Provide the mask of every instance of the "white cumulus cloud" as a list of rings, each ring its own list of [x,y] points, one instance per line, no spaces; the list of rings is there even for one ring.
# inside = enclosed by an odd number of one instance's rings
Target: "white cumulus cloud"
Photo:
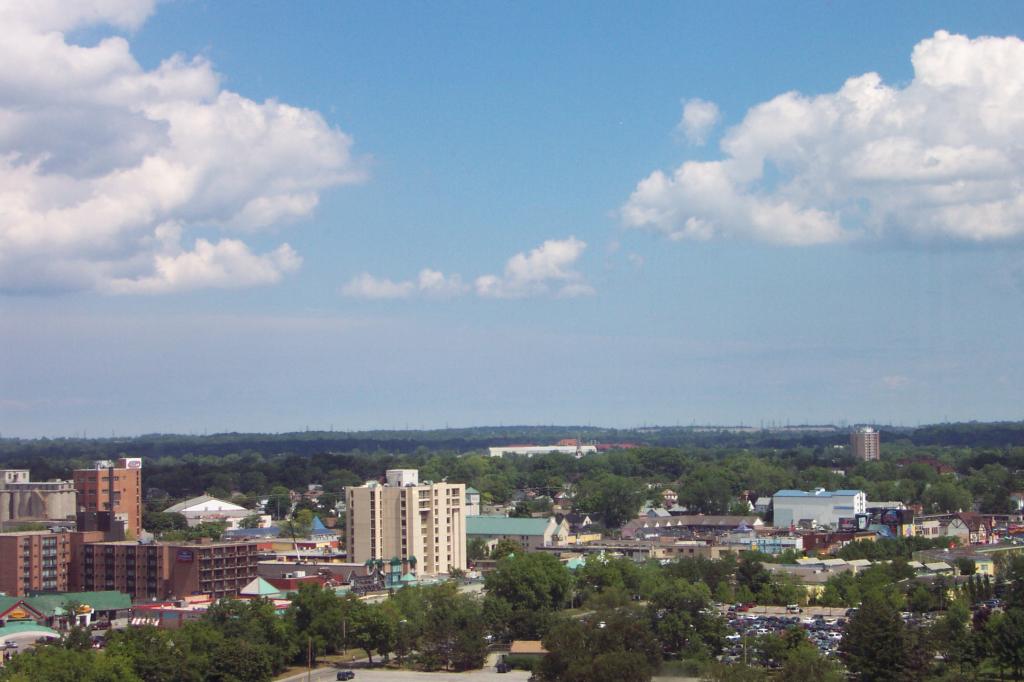
[[[288,244],[283,244],[273,251],[262,255],[253,254],[245,243],[235,239],[223,239],[215,243],[202,239],[197,239],[193,250],[180,252],[173,255],[159,255],[155,256],[154,275],[132,279],[110,279],[103,282],[104,289],[112,293],[162,293],[208,287],[242,287],[277,283],[283,274],[298,269],[302,260]]]
[[[573,237],[563,240],[548,240],[528,253],[519,253],[508,259],[503,275],[487,274],[475,279],[475,290],[479,296],[498,298],[520,298],[554,292],[557,296],[570,297],[593,294],[594,290],[573,267],[586,247],[586,243]]]
[[[850,78],[838,91],[814,96],[789,91],[750,109],[741,123],[727,131],[721,142],[721,159],[706,161],[687,161],[672,172],[656,170],[640,182],[620,213],[626,226],[660,231],[672,239],[749,238],[785,244],[805,245],[895,234],[916,239],[948,238],[982,243],[1024,235],[1024,42],[1016,37],[967,37],[940,31],[915,46],[912,56],[914,78],[903,87],[886,85],[876,72]]]
[[[527,253],[519,253],[508,259],[503,275],[486,274],[475,278],[472,288],[464,282],[459,274],[448,274],[428,268],[421,270],[417,278],[398,281],[379,277],[364,272],[354,277],[339,289],[342,295],[353,298],[370,299],[404,299],[417,297],[450,298],[474,291],[477,296],[488,298],[521,298],[545,295],[568,298],[595,294],[595,290],[577,270],[573,267],[586,247],[586,243],[573,237],[563,240],[549,240]]]
[[[717,124],[720,118],[719,109],[715,103],[697,98],[684,101],[682,117],[677,127],[677,131],[685,137],[691,144],[700,145],[705,143],[707,135]]]
[[[200,226],[238,233],[263,229],[311,214],[323,189],[363,179],[363,165],[351,155],[352,138],[327,123],[319,113],[272,100],[257,102],[223,88],[208,61],[174,54],[150,71],[135,61],[128,40],[115,34],[87,46],[68,42],[66,32],[91,26],[137,29],[154,10],[153,1],[95,0],[70,3],[53,0],[11,0],[0,5],[0,197],[0,290],[91,289],[109,292],[166,292],[203,287],[249,286],[276,282],[301,262],[287,244],[259,257],[237,238],[195,239],[192,251],[182,248],[180,239],[167,239],[168,224],[180,235]]]
[[[462,281],[461,276],[457,274],[449,275],[428,268],[420,271],[417,282],[418,290],[426,295],[436,297],[449,297],[463,294],[468,289]]]

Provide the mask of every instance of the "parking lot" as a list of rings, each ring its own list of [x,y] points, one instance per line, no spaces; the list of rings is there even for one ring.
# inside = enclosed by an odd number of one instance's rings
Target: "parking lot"
[[[530,676],[529,672],[515,670],[505,674],[498,674],[492,666],[486,669],[460,673],[444,672],[424,672],[376,669],[355,669],[355,681],[386,682],[411,682],[416,681],[449,682],[525,682]],[[336,680],[337,668],[314,670],[309,679],[315,682],[326,682]],[[306,672],[278,681],[282,682],[300,682],[307,679]]]

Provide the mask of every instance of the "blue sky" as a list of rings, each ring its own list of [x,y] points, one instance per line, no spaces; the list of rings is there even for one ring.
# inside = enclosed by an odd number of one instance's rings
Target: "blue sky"
[[[0,433],[6,436],[507,424],[897,423],[1021,418],[1024,267],[1024,142],[1024,12],[1018,3],[836,3],[649,3],[638,9],[610,3],[262,3],[181,1],[11,5],[0,11],[8,43],[0,58],[0,207],[0,325]]]

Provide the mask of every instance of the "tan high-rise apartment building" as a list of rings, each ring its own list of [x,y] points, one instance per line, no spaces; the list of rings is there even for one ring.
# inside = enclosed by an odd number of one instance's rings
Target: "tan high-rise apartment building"
[[[851,433],[850,440],[851,450],[856,458],[863,461],[878,460],[880,456],[880,444],[879,433],[874,429],[870,427],[862,427]]]
[[[73,471],[73,479],[77,495],[78,511],[83,512],[112,512],[115,519],[124,521],[126,532],[137,536],[141,528],[142,509],[141,500],[141,474],[142,460],[138,458],[121,458],[115,463],[108,460],[96,461],[92,469],[82,469]]]
[[[386,484],[371,481],[362,486],[345,488],[346,514],[346,545],[350,562],[363,563],[370,559],[388,562],[395,557],[410,569],[415,568],[417,574],[447,574],[452,569],[466,570],[466,534],[464,508],[465,484],[418,482],[418,470],[395,469],[386,471]]]

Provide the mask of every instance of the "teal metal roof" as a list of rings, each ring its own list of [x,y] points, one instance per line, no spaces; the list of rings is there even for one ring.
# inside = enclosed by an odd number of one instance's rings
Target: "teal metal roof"
[[[64,614],[64,605],[70,602],[88,605],[97,611],[125,610],[132,607],[130,595],[116,591],[99,591],[97,592],[60,593],[49,593],[34,595],[25,598],[25,602],[29,605],[48,616]]]
[[[56,630],[38,624],[33,621],[29,622],[22,622],[10,621],[7,625],[0,629],[0,635],[5,637],[19,634],[28,633],[37,634],[41,636],[47,635],[52,636],[61,636]]]
[[[549,524],[549,518],[516,518],[500,516],[466,516],[466,535],[478,535],[497,536],[501,535],[518,536],[534,536],[543,535]]]
[[[259,576],[245,586],[241,589],[240,594],[244,596],[261,596],[270,598],[283,596],[281,591],[261,577]]]

